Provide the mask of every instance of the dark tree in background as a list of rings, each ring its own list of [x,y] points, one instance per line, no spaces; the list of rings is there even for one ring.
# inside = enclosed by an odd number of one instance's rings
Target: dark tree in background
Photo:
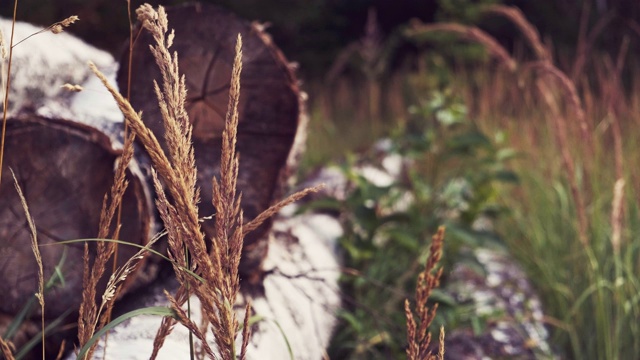
[[[228,8],[238,15],[247,19],[271,24],[268,30],[289,59],[301,63],[304,74],[321,76],[331,65],[335,57],[345,46],[359,38],[362,34],[367,15],[367,10],[371,7],[377,8],[380,14],[379,19],[382,30],[386,33],[390,33],[399,25],[407,22],[409,18],[417,17],[425,21],[432,21],[438,4],[432,0],[402,0],[398,1],[384,0],[282,0],[276,1],[254,0],[205,0],[201,2],[217,4]],[[127,6],[126,1],[102,0],[19,0],[18,9],[18,19],[45,26],[74,14],[78,15],[81,20],[68,30],[92,44],[115,54],[120,52],[128,35]],[[131,7],[134,11],[141,3],[148,2],[154,5],[173,5],[188,2],[183,0],[131,0]],[[2,1],[0,5],[0,14],[6,18],[13,13],[13,1]]]
[[[600,32],[594,42],[594,50],[615,55],[623,38],[627,37],[630,42],[630,55],[637,54],[640,49],[640,0],[566,0],[544,1],[515,0],[309,0],[202,0],[227,7],[243,18],[271,24],[269,31],[289,59],[300,63],[303,77],[322,77],[328,71],[337,55],[346,47],[362,36],[368,10],[373,7],[377,10],[378,20],[383,36],[390,36],[414,17],[426,22],[441,20],[452,20],[465,22],[476,21],[509,46],[519,34],[504,20],[492,18],[478,18],[476,9],[478,4],[496,2],[518,6],[540,31],[543,37],[552,38],[556,51],[571,56],[578,38],[581,15],[586,8],[589,12],[587,28],[591,29],[599,22],[605,22],[605,30]],[[74,14],[82,19],[68,30],[92,44],[116,54],[120,52],[128,35],[127,4],[125,0],[18,0],[18,19],[45,26]],[[155,5],[173,5],[187,2],[183,0],[131,0],[131,6],[134,11],[143,1]],[[13,10],[13,1],[2,1],[0,5],[0,14],[8,18]]]
[[[634,0],[589,0],[585,1],[567,0],[544,1],[512,0],[504,3],[519,7],[538,28],[542,34],[552,35],[559,44],[570,46],[577,40],[581,16],[586,6],[589,12],[589,24],[591,29],[598,21],[607,20],[606,30],[599,35],[598,45],[602,48],[612,47],[607,50],[614,50],[616,43],[618,46],[623,36],[630,35],[634,36],[633,42],[637,43],[640,36],[640,1]]]

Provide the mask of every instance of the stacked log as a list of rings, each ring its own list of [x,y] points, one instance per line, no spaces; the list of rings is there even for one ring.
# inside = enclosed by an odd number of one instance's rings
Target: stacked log
[[[16,314],[32,296],[37,288],[37,264],[30,246],[31,234],[20,199],[12,183],[11,174],[12,170],[25,197],[36,226],[38,242],[43,259],[45,279],[49,279],[58,265],[64,278],[64,286],[55,286],[45,294],[46,316],[53,319],[71,307],[78,307],[81,299],[83,243],[58,245],[60,241],[96,238],[103,197],[107,194],[113,181],[113,168],[119,152],[112,148],[110,139],[104,134],[92,128],[65,120],[44,118],[34,115],[8,119],[3,172],[3,182],[0,191],[0,258],[3,280],[0,284],[0,291],[3,295],[0,311]],[[144,189],[147,185],[130,170],[127,178],[130,184],[123,199],[122,217],[128,220],[122,224],[120,232],[122,238],[137,244],[144,244],[148,241],[151,219],[149,201]],[[138,250],[133,246],[119,246],[118,258],[120,266]],[[95,241],[89,245],[91,257],[95,256]]]
[[[192,4],[166,9],[171,26],[177,35],[170,50],[179,53],[180,72],[185,74],[188,93],[186,107],[193,126],[193,142],[202,201],[199,205],[200,217],[207,217],[216,213],[212,203],[212,178],[218,176],[222,143],[221,137],[227,109],[232,67],[238,33],[243,37],[243,49],[237,150],[240,158],[238,189],[242,194],[242,210],[246,221],[252,220],[282,195],[282,184],[287,171],[286,163],[296,136],[301,115],[300,94],[292,68],[261,27],[242,20],[222,8],[203,4]],[[130,100],[134,108],[143,111],[143,121],[154,133],[166,150],[164,139],[164,127],[153,86],[153,81],[161,82],[161,75],[148,46],[154,41],[148,32],[143,30],[135,42],[130,70],[128,46],[121,57],[117,83],[123,94],[130,94]],[[267,253],[266,235],[271,225],[270,219],[245,238],[240,273],[245,280],[256,282],[260,280],[260,266]],[[210,239],[214,233],[213,220],[204,221],[203,228]],[[132,79],[129,87],[129,72]]]

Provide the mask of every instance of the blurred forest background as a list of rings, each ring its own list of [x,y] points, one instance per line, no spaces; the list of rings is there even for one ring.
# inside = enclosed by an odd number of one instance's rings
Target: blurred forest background
[[[504,44],[513,46],[519,35],[507,21],[499,18],[478,18],[476,11],[478,5],[498,2],[519,7],[544,37],[553,42],[554,48],[561,53],[574,51],[579,37],[581,16],[587,7],[590,27],[601,23],[607,30],[597,34],[594,51],[616,52],[623,37],[630,37],[630,56],[637,54],[640,49],[640,3],[634,0],[568,0],[546,1],[514,0],[501,1],[473,0],[259,0],[203,0],[202,3],[211,3],[224,6],[243,18],[271,24],[269,31],[289,59],[300,63],[302,77],[309,79],[326,76],[339,53],[363,36],[369,9],[376,9],[381,40],[394,36],[414,18],[427,22],[451,20],[467,22],[473,21],[489,31]],[[82,20],[68,30],[92,44],[116,54],[121,50],[128,35],[127,8],[125,0],[20,0],[17,19],[45,26],[76,13]],[[393,55],[391,68],[400,66],[406,56],[418,50],[410,41],[403,41]],[[142,3],[149,2],[153,5],[174,5],[187,2],[182,0],[169,0],[151,1],[133,0],[130,7],[135,10]],[[9,18],[13,10],[13,1],[2,1],[0,5],[0,15]]]
[[[483,15],[479,10],[483,5],[499,3],[518,7],[538,30],[546,46],[551,49],[559,68],[569,72],[573,79],[586,71],[596,73],[588,66],[593,65],[591,54],[598,58],[607,56],[614,60],[625,42],[625,58],[634,59],[640,52],[640,2],[633,0],[568,0],[546,1],[514,0],[354,0],[203,0],[229,9],[246,20],[269,24],[268,31],[289,60],[299,64],[299,77],[304,83],[303,89],[310,94],[310,108],[323,112],[322,116],[338,123],[353,120],[371,122],[372,126],[352,142],[357,147],[368,143],[364,138],[376,137],[384,130],[384,124],[408,117],[406,110],[417,101],[406,91],[407,74],[428,71],[442,85],[451,80],[451,75],[463,68],[477,69],[492,62],[479,44],[461,43],[453,36],[441,33],[426,40],[406,35],[406,31],[416,19],[424,23],[453,22],[475,25],[492,35],[518,59],[532,55],[516,26],[504,17]],[[68,30],[93,45],[108,51],[118,58],[128,37],[127,1],[106,0],[20,0],[17,19],[47,26],[74,13],[82,19]],[[627,91],[638,66],[634,61],[626,61],[621,78]],[[13,10],[13,1],[2,1],[0,5],[0,14],[9,18]],[[311,154],[311,166],[330,159],[333,154],[324,154],[322,149],[319,154]],[[187,2],[183,0],[156,0],[152,5],[174,5]],[[145,0],[132,0],[131,9],[135,10]]]

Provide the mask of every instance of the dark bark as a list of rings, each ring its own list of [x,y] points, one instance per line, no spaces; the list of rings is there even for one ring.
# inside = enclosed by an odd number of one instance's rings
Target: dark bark
[[[120,152],[113,149],[109,138],[98,130],[66,120],[50,119],[30,115],[8,120],[2,181],[0,188],[0,294],[0,311],[16,315],[37,290],[37,264],[31,248],[30,232],[9,168],[14,171],[25,197],[36,226],[44,268],[45,281],[51,277],[62,256],[66,256],[61,268],[65,284],[52,288],[45,295],[47,318],[55,318],[70,308],[77,308],[82,298],[83,256],[83,243],[59,245],[60,241],[97,237],[100,215],[104,195],[109,192],[114,176],[114,164]],[[138,177],[128,172],[129,185],[123,200],[120,239],[139,244],[147,243],[152,219],[148,195],[145,191],[146,184]],[[137,251],[135,247],[120,245],[118,249],[118,262],[121,266]],[[109,268],[99,289],[97,295],[101,296],[110,272]],[[89,242],[91,257],[95,255],[96,242]],[[135,278],[133,273],[128,280]]]

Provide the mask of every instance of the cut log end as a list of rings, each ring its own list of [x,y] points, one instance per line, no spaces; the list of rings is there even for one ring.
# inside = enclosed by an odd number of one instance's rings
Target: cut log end
[[[83,270],[83,243],[58,244],[67,240],[96,238],[103,198],[109,192],[113,179],[114,165],[119,153],[112,149],[109,138],[96,130],[69,121],[50,119],[34,116],[26,116],[8,120],[2,182],[0,188],[0,275],[3,280],[0,284],[3,299],[0,303],[0,311],[10,314],[17,314],[37,290],[38,269],[31,247],[31,235],[21,203],[13,184],[9,169],[13,170],[27,202],[37,230],[37,235],[44,266],[45,281],[51,277],[59,263],[64,282],[45,293],[46,316],[50,318],[57,317],[69,308],[78,308],[81,299]],[[121,240],[143,245],[147,241],[151,219],[150,210],[142,181],[128,173],[129,186],[123,198]],[[120,245],[118,249],[118,261],[120,266],[137,251],[135,247]],[[89,244],[91,257],[95,256],[95,241]],[[98,288],[98,297],[103,293]]]

